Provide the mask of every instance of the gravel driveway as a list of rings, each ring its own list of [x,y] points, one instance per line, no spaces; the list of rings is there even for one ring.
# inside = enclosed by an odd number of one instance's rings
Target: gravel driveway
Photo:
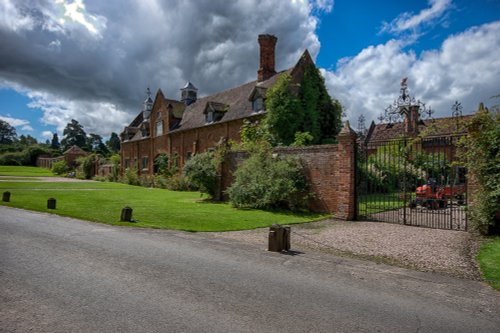
[[[471,279],[480,279],[480,275],[474,259],[480,243],[480,238],[467,232],[414,227],[388,223],[374,222],[349,222],[330,219],[323,221],[292,226],[291,244],[292,250],[301,252],[318,251],[341,255],[368,259],[423,271],[433,271]],[[214,237],[221,237],[258,245],[263,248],[267,248],[268,234],[268,227],[254,230],[210,233]]]

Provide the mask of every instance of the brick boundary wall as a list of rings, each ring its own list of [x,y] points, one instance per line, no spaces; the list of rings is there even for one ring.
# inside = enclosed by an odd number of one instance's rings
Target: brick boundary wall
[[[332,213],[337,219],[352,220],[356,218],[356,146],[356,135],[350,128],[348,122],[337,137],[338,144],[298,147],[284,147],[273,149],[278,154],[299,156],[304,165],[307,178],[311,186],[311,191],[315,194],[315,198],[310,201],[309,207],[312,211]],[[223,191],[231,184],[235,168],[249,156],[244,152],[229,152],[221,168],[220,191],[220,198],[224,198]]]
[[[38,167],[51,169],[54,163],[64,160],[64,156],[61,156],[57,157],[53,157],[55,158],[49,157],[38,157],[36,163],[36,164]]]

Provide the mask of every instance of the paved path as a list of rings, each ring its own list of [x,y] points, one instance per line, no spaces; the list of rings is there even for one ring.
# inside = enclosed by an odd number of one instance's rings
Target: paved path
[[[500,296],[483,283],[319,254],[305,253],[293,256],[266,252],[238,242],[182,232],[114,227],[4,207],[0,207],[0,331],[11,332],[316,332],[496,332],[500,326]]]
[[[75,178],[61,177],[36,177],[14,176],[0,176],[0,182],[10,182],[29,181],[50,182],[93,182],[93,180],[84,180]]]

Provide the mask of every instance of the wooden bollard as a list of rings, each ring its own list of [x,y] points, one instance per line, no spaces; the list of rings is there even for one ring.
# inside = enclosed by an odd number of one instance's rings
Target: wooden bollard
[[[283,227],[283,250],[285,251],[289,251],[291,246],[290,237],[291,239],[291,227]]]
[[[133,221],[132,220],[132,214],[133,210],[132,208],[127,206],[122,209],[121,214],[120,221],[129,222]]]
[[[54,198],[49,198],[47,201],[47,208],[50,209],[56,209],[56,199]]]
[[[3,193],[2,199],[4,202],[8,202],[10,201],[10,197],[11,193],[8,191],[4,192]]]
[[[284,227],[280,225],[276,224],[271,226],[269,232],[269,236],[268,251],[277,252],[288,251],[290,248],[290,241],[291,227]]]

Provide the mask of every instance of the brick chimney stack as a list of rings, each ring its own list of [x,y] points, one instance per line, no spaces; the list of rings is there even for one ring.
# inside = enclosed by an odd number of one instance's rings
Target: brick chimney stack
[[[273,35],[266,34],[262,34],[258,36],[258,40],[260,48],[260,64],[258,72],[258,82],[264,81],[276,74],[275,67],[275,49],[277,38]]]
[[[407,134],[414,135],[418,134],[419,129],[418,128],[419,121],[420,119],[419,106],[417,105],[410,105],[408,111],[404,120],[405,130]]]

